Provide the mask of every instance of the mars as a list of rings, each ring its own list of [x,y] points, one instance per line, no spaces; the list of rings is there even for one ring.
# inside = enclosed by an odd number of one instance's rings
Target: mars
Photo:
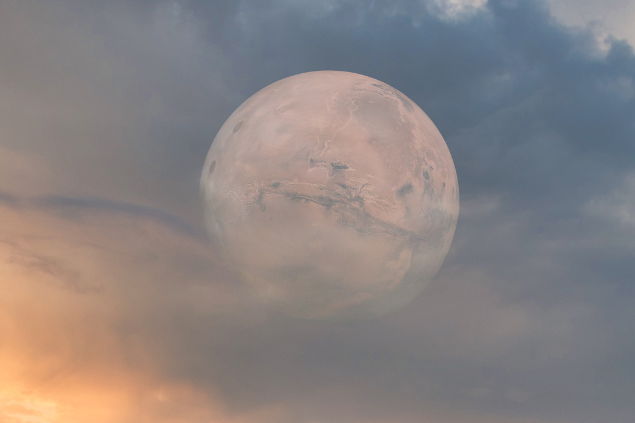
[[[459,186],[453,160],[442,136],[427,115],[412,101],[395,89],[377,80],[358,74],[334,71],[321,71],[296,75],[269,85],[245,101],[226,121],[213,141],[202,172],[201,187],[206,223],[210,238],[232,271],[260,297],[288,314],[311,319],[346,318],[365,318],[382,315],[402,307],[418,295],[437,273],[450,247],[459,215]]]

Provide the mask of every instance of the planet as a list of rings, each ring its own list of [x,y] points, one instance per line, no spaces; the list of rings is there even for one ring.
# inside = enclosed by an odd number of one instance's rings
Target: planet
[[[211,240],[230,269],[259,298],[290,315],[310,319],[363,319],[384,315],[402,307],[416,297],[438,272],[449,250],[456,228],[459,211],[459,187],[453,160],[443,137],[430,119],[413,101],[391,86],[364,75],[339,71],[316,71],[291,76],[267,86],[242,103],[223,124],[212,143],[202,172],[201,189],[206,227]]]

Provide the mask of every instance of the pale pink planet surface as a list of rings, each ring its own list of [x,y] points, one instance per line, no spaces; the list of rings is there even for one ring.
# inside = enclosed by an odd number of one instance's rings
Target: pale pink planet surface
[[[202,174],[201,185],[207,227],[212,240],[234,272],[260,296],[289,314],[309,318],[361,318],[381,315],[400,308],[415,297],[436,275],[449,249],[456,227],[459,210],[459,188],[454,164],[446,144],[435,125],[417,105],[397,90],[377,80],[358,74],[334,71],[323,71],[299,74],[269,85],[245,101],[226,121],[213,141]]]

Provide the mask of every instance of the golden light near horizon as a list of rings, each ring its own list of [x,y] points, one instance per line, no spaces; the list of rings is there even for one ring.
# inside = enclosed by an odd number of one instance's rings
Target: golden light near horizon
[[[635,353],[632,328],[635,321],[635,125],[635,2],[631,0],[212,0],[0,0],[0,423],[634,423]]]
[[[44,399],[27,391],[23,392],[14,389],[12,390],[0,390],[0,422],[5,423],[56,423],[59,421],[58,417],[57,404],[53,401]]]
[[[5,226],[4,238],[0,239],[0,339],[0,423],[163,423],[192,422],[237,423],[259,421],[274,423],[285,412],[284,408],[267,406],[245,413],[230,413],[214,394],[184,380],[173,380],[162,375],[156,359],[162,354],[140,340],[123,334],[121,326],[143,319],[142,303],[148,302],[148,292],[154,291],[157,303],[183,301],[211,316],[236,304],[232,295],[204,284],[214,256],[200,240],[193,240],[173,229],[144,218],[107,212],[97,216],[79,212],[80,220],[68,219],[63,215],[50,215],[33,207],[26,198],[18,208],[0,206],[0,221]],[[156,275],[166,275],[165,258],[175,251],[185,252],[189,259],[184,264],[202,266],[202,272],[197,275],[184,268],[180,270],[194,280],[186,286],[164,286],[168,291],[156,292]],[[182,275],[172,270],[171,278],[180,279]],[[138,263],[144,263],[143,272],[139,272]],[[87,219],[93,229],[86,229]]]

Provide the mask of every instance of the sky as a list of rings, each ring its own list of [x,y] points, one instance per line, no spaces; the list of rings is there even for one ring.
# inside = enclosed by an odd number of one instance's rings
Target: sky
[[[629,423],[635,421],[635,66],[632,0],[487,0],[395,0],[388,2],[353,0],[110,0],[5,0],[0,3],[0,423]],[[284,77],[315,70],[346,70],[379,79],[403,92],[427,113],[444,136],[456,166],[461,194],[461,211],[453,245],[436,279],[408,306],[388,316],[361,322],[308,321],[285,316],[255,300],[224,266],[205,235],[198,183],[205,158],[215,134],[233,110],[258,90]]]

